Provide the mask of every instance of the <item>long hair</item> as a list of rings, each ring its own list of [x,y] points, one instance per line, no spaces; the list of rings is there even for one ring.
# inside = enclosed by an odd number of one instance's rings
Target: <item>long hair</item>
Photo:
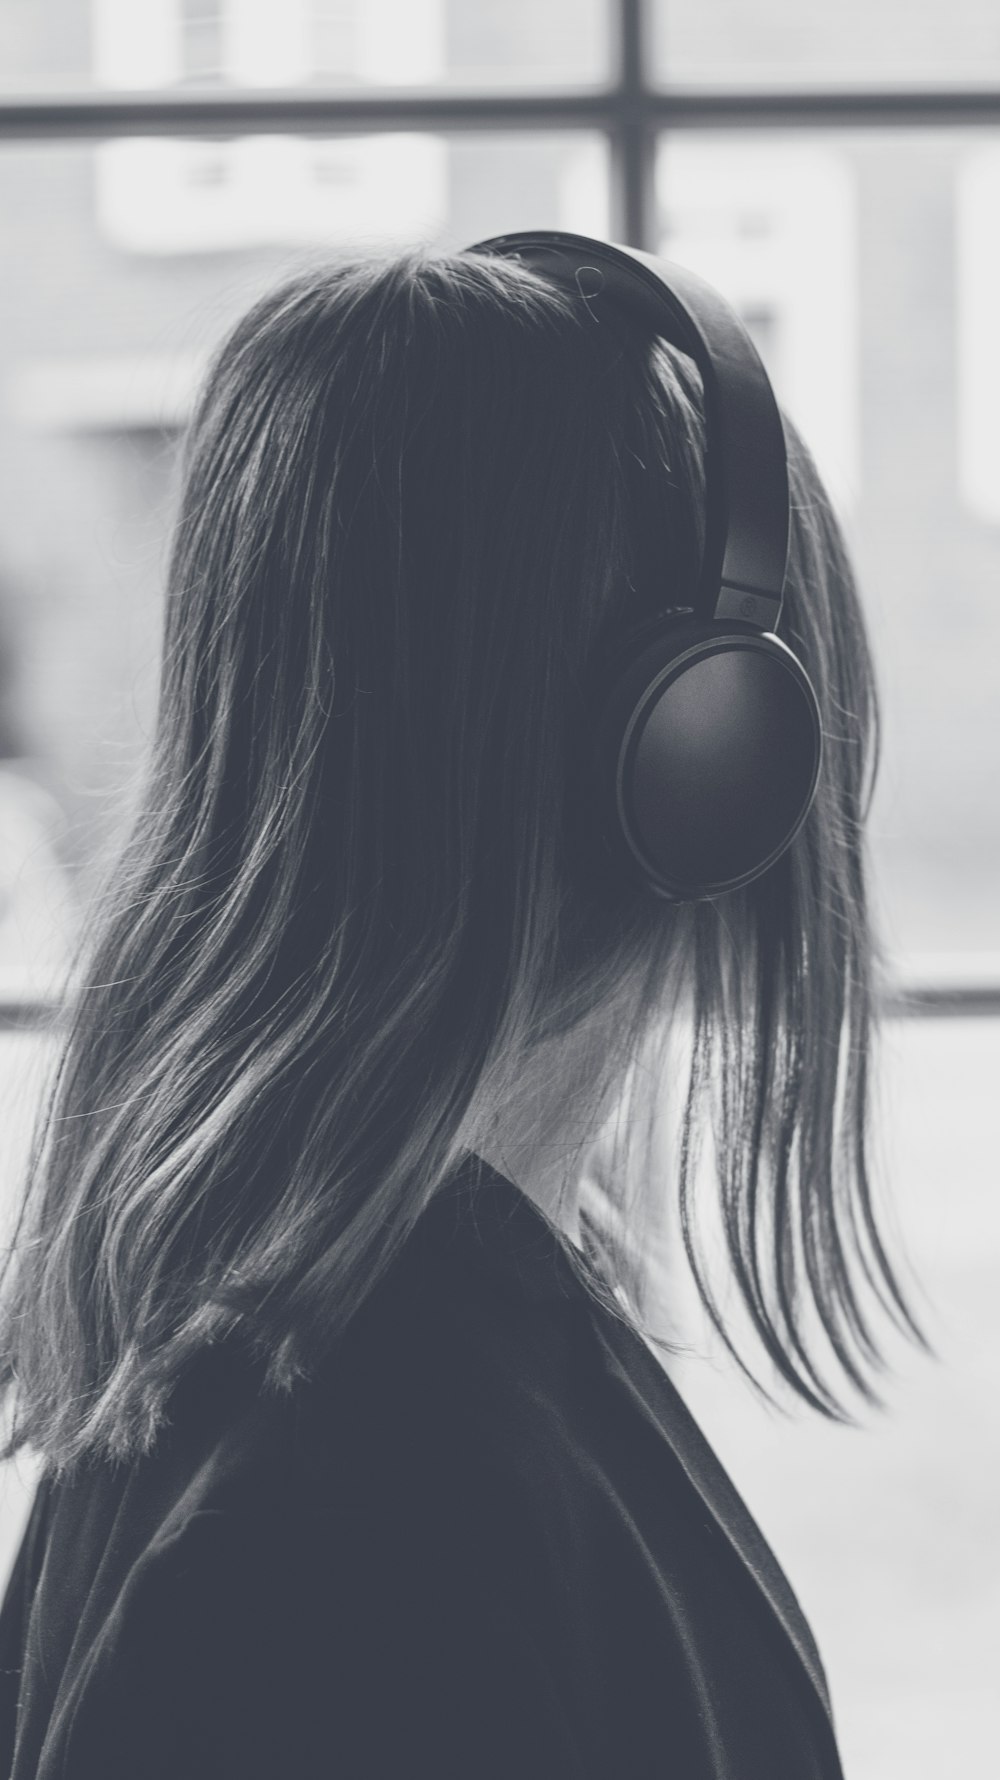
[[[582,770],[591,671],[605,644],[672,572],[688,586],[701,543],[703,446],[698,379],[690,364],[508,260],[420,253],[306,267],[254,305],[217,351],[189,431],[168,577],[158,717],[120,841],[93,895],[75,958],[58,1058],[35,1127],[0,1316],[0,1393],[12,1416],[4,1456],[29,1443],[59,1472],[86,1456],[128,1460],[152,1448],[179,1372],[209,1342],[241,1338],[265,1366],[263,1389],[282,1393],[309,1376],[401,1248],[422,1210],[461,1162],[470,1118],[489,1124],[538,1046],[607,1004],[620,1009],[602,1069],[609,1093],[641,1056],[649,1095],[674,1089],[649,1066],[649,1037],[686,982],[692,1044],[679,1179],[684,1232],[698,1274],[690,1217],[691,1133],[709,1096],[729,1259],[758,1335],[789,1386],[825,1415],[849,1419],[810,1353],[805,1317],[813,1309],[853,1384],[875,1401],[867,1372],[881,1362],[862,1304],[865,1292],[922,1342],[874,1219],[866,1156],[868,1059],[878,959],[866,905],[862,830],[877,757],[876,697],[862,614],[834,519],[809,455],[790,432],[793,519],[783,630],[818,686],[827,751],[821,788],[805,827],[767,877],[719,901],[672,906],[608,875],[591,843]],[[642,1261],[606,1223],[597,1288],[642,1321]]]

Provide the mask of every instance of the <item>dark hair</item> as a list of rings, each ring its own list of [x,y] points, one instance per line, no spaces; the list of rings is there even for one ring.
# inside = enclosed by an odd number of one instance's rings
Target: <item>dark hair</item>
[[[67,1030],[36,1127],[0,1333],[0,1385],[17,1403],[6,1454],[31,1442],[58,1471],[86,1454],[127,1458],[151,1447],[178,1371],[207,1343],[238,1332],[266,1362],[265,1389],[283,1391],[310,1372],[398,1251],[423,1208],[459,1164],[468,1118],[501,1107],[531,1048],[618,996],[622,1013],[604,1074],[609,1088],[640,1077],[651,1105],[671,1086],[646,1053],[667,1008],[687,1006],[693,1044],[679,1174],[685,1238],[703,1297],[728,1341],[691,1237],[691,1136],[703,1092],[711,1094],[725,1235],[740,1294],[779,1373],[820,1412],[849,1420],[809,1354],[803,1306],[812,1306],[854,1386],[876,1402],[861,1361],[882,1365],[861,1306],[861,1282],[921,1342],[875,1225],[866,1159],[868,1071],[877,957],[866,906],[862,831],[877,755],[876,701],[862,615],[835,521],[809,456],[792,434],[793,538],[783,628],[821,696],[827,760],[818,799],[796,842],[765,878],[715,903],[672,906],[608,877],[590,843],[579,766],[590,664],[650,590],[650,560],[688,576],[699,547],[703,463],[698,381],[690,364],[508,260],[416,254],[306,268],[255,304],[218,351],[186,441],[182,497],[168,577],[160,712],[123,841],[94,895],[72,978]],[[638,1246],[607,1223],[594,1243],[609,1296],[642,1322],[645,1286]],[[607,1185],[609,1201],[638,1178],[631,1164]],[[663,1164],[641,1178],[665,1193]]]

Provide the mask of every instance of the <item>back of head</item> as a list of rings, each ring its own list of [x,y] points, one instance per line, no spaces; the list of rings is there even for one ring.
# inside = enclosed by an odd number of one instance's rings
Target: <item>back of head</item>
[[[609,641],[675,578],[688,586],[700,556],[703,474],[698,379],[688,362],[508,260],[421,254],[308,268],[257,303],[218,351],[190,430],[167,595],[161,701],[128,837],[93,897],[55,1091],[39,1123],[21,1223],[26,1233],[0,1329],[5,1382],[20,1389],[14,1446],[30,1439],[58,1466],[93,1450],[125,1455],[153,1441],[173,1376],[206,1341],[237,1329],[264,1356],[275,1389],[306,1373],[355,1311],[457,1160],[470,1108],[499,1104],[534,1046],[606,1004],[621,1011],[605,1081],[620,1084],[680,979],[690,988],[694,1048],[688,1112],[722,1072],[718,1170],[731,1260],[758,1333],[787,1382],[828,1414],[836,1401],[795,1340],[799,1275],[858,1388],[850,1342],[873,1356],[844,1257],[866,1237],[896,1305],[902,1304],[870,1214],[863,1140],[873,953],[865,900],[862,825],[874,771],[876,706],[863,622],[837,529],[811,462],[792,434],[792,546],[782,627],[818,689],[827,748],[823,783],[803,830],[768,875],[721,901],[671,907],[617,879],[593,834],[586,761],[592,673]],[[765,1279],[755,1234],[760,1180],[805,1236],[805,1261],[779,1232]],[[610,1285],[627,1261],[610,1247],[603,1258]]]

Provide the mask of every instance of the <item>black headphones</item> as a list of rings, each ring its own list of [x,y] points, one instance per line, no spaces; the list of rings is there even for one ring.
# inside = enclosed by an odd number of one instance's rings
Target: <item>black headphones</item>
[[[711,286],[689,270],[643,252],[560,231],[528,231],[478,242],[465,251],[514,257],[599,307],[606,297],[645,329],[682,350],[696,362],[703,384],[706,433],[706,536],[698,585],[688,589],[665,583],[659,611],[627,632],[602,671],[593,719],[594,762],[604,838],[632,879],[668,901],[712,898],[748,883],[769,869],[798,833],[815,796],[822,755],[820,712],[812,683],[794,652],[774,634],[781,615],[789,523],[787,456],[781,415],[759,355],[737,314]]]

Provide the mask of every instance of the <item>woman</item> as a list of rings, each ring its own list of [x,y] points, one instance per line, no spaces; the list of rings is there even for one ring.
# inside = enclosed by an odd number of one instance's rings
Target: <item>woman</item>
[[[704,484],[698,381],[684,357],[515,261],[470,253],[313,268],[258,302],[220,349],[191,428],[168,592],[160,716],[127,839],[95,901],[58,1073],[37,1136],[1,1331],[12,1452],[30,1443],[45,1467],[0,1621],[7,1759],[14,1779],[97,1776],[677,1776],[679,1780],[832,1776],[840,1771],[822,1667],[795,1595],[647,1343],[672,1344],[656,1311],[663,1210],[677,1181],[684,1243],[709,1310],[745,1368],[699,1253],[691,1188],[702,1109],[710,1111],[729,1262],[752,1326],[781,1379],[822,1415],[851,1419],[815,1352],[815,1321],[849,1383],[870,1400],[878,1352],[865,1295],[921,1339],[877,1230],[866,1166],[867,1069],[877,953],[866,912],[862,825],[874,774],[876,706],[864,625],[840,538],[811,460],[794,445],[789,576],[782,626],[818,690],[826,753],[807,822],[772,870],[726,897],[671,905],[607,873],[592,846],[579,745],[589,668],[638,607],[654,567],[688,585],[702,548]],[[683,1117],[677,1158],[657,1131],[675,1098]],[[668,1048],[687,1033],[691,1068],[680,1084]],[[599,1193],[591,1158],[614,1137]]]

